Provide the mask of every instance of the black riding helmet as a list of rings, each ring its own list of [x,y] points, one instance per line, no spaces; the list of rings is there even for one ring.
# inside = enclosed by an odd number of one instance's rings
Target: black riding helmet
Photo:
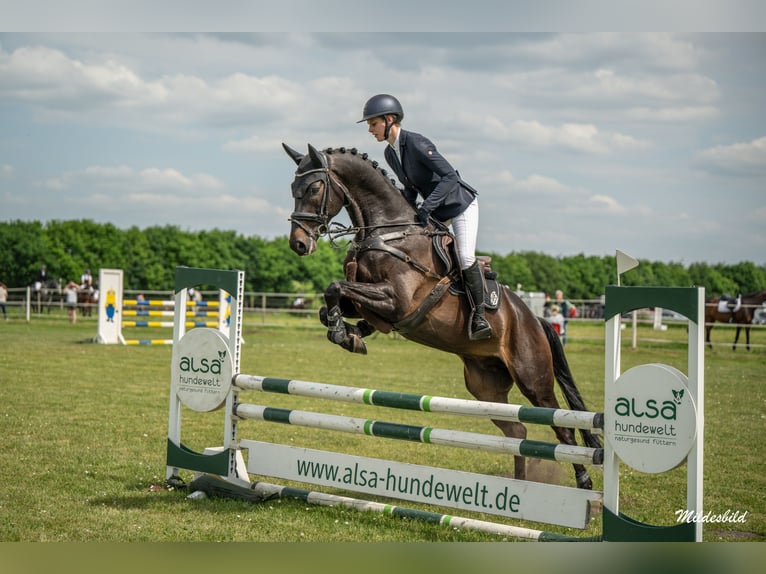
[[[376,117],[383,117],[390,114],[394,115],[396,123],[401,122],[404,116],[404,111],[398,99],[393,96],[386,94],[379,94],[370,98],[366,103],[363,110],[363,118],[356,123],[361,123]],[[387,122],[384,137],[388,137],[390,126]]]

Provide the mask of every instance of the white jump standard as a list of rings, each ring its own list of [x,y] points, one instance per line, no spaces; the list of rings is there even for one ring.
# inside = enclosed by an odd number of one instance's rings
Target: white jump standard
[[[605,540],[609,541],[656,540],[701,540],[701,524],[649,526],[619,513],[619,461],[645,472],[664,472],[688,459],[688,511],[702,512],[702,357],[695,347],[702,347],[700,314],[704,312],[704,292],[700,289],[607,287],[607,362],[604,414],[491,403],[251,375],[239,373],[244,272],[177,268],[175,286],[175,312],[167,452],[167,482],[185,486],[180,470],[198,472],[189,487],[213,494],[259,501],[276,496],[426,520],[430,522],[531,540]],[[554,485],[239,438],[239,423],[247,419],[327,430],[532,457],[604,467],[604,492]],[[375,418],[339,416],[242,402],[245,393],[275,393],[358,404],[360,409],[380,408],[442,413],[584,429],[604,434],[604,449],[578,447],[385,421]],[[657,305],[680,312],[690,318],[689,378],[665,365],[643,365],[620,375],[619,315],[631,309]],[[359,499],[251,480],[250,475],[277,478],[352,492],[493,515],[503,519],[521,519],[579,529],[590,527],[593,506],[604,506],[602,534],[596,537],[572,536]],[[227,335],[206,327],[186,332],[186,289],[200,285],[214,286],[231,293],[231,318]],[[660,445],[651,442],[634,444],[620,438],[621,428],[636,431],[634,414],[623,409],[624,401],[656,401],[678,431],[674,444]],[[206,412],[224,409],[224,434],[222,445],[195,452],[181,442],[181,413]],[[661,381],[657,384],[643,384],[646,375]],[[308,467],[328,469],[321,473],[306,472]]]

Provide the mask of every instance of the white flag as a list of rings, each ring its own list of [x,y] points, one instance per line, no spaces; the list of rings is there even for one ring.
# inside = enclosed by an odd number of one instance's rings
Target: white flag
[[[616,250],[616,257],[618,280],[618,285],[620,285],[620,276],[624,273],[632,269],[636,268],[639,264],[638,260],[627,254],[619,250]]]

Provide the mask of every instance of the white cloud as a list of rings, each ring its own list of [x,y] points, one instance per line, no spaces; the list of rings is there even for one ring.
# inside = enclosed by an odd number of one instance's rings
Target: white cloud
[[[556,35],[544,40],[526,42],[517,49],[520,55],[538,58],[546,62],[570,65],[579,63],[587,65],[591,62],[608,60],[617,61],[624,65],[629,65],[662,69],[679,70],[691,69],[698,65],[701,55],[698,49],[690,42],[670,34],[662,33],[632,34],[608,33],[595,33],[591,34],[566,34]]]
[[[188,193],[207,193],[225,188],[223,182],[208,174],[201,173],[186,175],[173,168],[161,168],[151,167],[139,171],[127,166],[91,166],[82,170],[67,172],[44,181],[39,185],[51,190],[61,190],[85,188],[90,189],[106,189],[132,193],[138,190],[155,190],[168,192],[181,191]]]
[[[622,214],[626,212],[626,209],[614,198],[610,196],[597,194],[592,196],[589,200],[589,204],[597,211],[604,211],[611,214]]]
[[[245,139],[226,142],[223,146],[224,150],[232,152],[242,152],[246,153],[263,152],[272,152],[276,149],[281,149],[281,143],[275,139],[262,137],[255,135]]]
[[[515,188],[522,191],[529,192],[542,193],[561,194],[570,191],[570,188],[553,178],[535,174],[532,174],[524,180],[517,182]]]
[[[766,137],[762,137],[752,141],[718,146],[701,151],[697,157],[697,165],[708,171],[718,171],[738,175],[766,175]]]
[[[567,149],[589,154],[606,154],[619,149],[647,149],[650,144],[627,135],[617,133],[601,132],[594,124],[567,123],[556,126],[546,125],[538,121],[519,120],[506,124],[496,117],[489,117],[485,119],[484,133],[488,137],[502,141],[510,141],[528,146],[543,148],[552,147]]]
[[[626,118],[641,121],[672,122],[679,122],[683,123],[714,119],[720,115],[720,110],[714,106],[702,105],[696,106],[680,106],[672,107],[659,106],[655,108],[643,107],[637,107],[631,108],[626,111]]]
[[[8,164],[0,164],[0,178],[9,178],[13,176],[15,169],[12,165]]]

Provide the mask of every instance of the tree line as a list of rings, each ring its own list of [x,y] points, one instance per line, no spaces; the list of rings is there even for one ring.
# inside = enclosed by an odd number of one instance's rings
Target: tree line
[[[84,271],[89,268],[96,279],[100,268],[124,269],[125,288],[139,290],[173,290],[175,267],[182,266],[245,270],[246,291],[293,293],[323,292],[330,282],[343,277],[343,261],[346,255],[345,247],[335,247],[326,241],[320,241],[316,252],[309,257],[299,257],[290,250],[287,236],[269,240],[225,230],[187,231],[171,225],[121,229],[111,224],[84,220],[54,221],[44,223],[19,221],[0,222],[0,280],[10,287],[32,285],[41,266],[45,264],[49,278],[78,281]],[[561,288],[569,299],[593,299],[603,295],[605,285],[616,284],[616,262],[614,256],[556,256],[528,251],[507,254],[481,253],[492,257],[491,265],[499,280],[514,289],[520,284],[522,290],[552,293]],[[766,288],[766,266],[748,262],[732,264],[697,262],[688,265],[640,260],[640,266],[623,275],[621,283],[627,286],[704,286],[709,295],[746,293]]]

